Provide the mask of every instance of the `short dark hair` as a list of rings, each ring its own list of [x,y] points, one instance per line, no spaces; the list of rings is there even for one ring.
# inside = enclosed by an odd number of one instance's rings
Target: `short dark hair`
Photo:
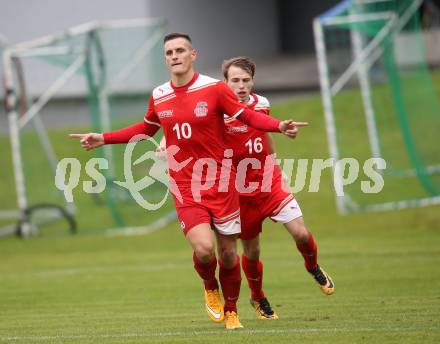
[[[228,73],[229,69],[231,66],[235,66],[240,68],[247,72],[253,78],[255,74],[256,65],[254,61],[248,57],[242,56],[238,56],[240,57],[235,57],[224,61],[222,65],[222,71],[225,79],[227,80],[228,78]]]
[[[164,38],[163,41],[164,45],[167,41],[172,40],[178,38],[183,38],[190,42],[192,45],[192,41],[189,35],[185,33],[169,33],[171,34],[167,34]]]

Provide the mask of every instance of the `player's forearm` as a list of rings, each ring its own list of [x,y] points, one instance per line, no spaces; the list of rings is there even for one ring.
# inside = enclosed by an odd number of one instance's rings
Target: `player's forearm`
[[[280,122],[279,120],[258,112],[252,110],[247,108],[239,115],[238,119],[242,122],[258,130],[266,132],[280,132]]]
[[[141,134],[152,136],[159,130],[159,127],[147,123],[143,121],[143,122],[138,123],[128,127],[113,131],[109,132],[105,132],[103,135],[105,144],[128,143],[133,136]]]

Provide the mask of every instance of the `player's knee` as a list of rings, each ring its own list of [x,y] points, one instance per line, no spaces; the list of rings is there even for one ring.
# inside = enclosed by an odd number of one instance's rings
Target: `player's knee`
[[[247,247],[243,249],[243,253],[246,257],[247,259],[255,261],[259,260],[260,254],[260,247],[258,246],[254,246],[256,247]]]
[[[306,228],[305,231],[300,231],[295,238],[295,241],[300,244],[306,243],[308,240],[309,234]]]
[[[212,258],[215,253],[213,244],[211,243],[202,243],[195,245],[194,250],[194,251],[198,259],[203,262],[209,262]]]
[[[221,250],[220,255],[220,259],[223,265],[229,267],[235,265],[235,264],[237,260],[237,252],[235,248],[227,248],[229,249],[225,249]]]

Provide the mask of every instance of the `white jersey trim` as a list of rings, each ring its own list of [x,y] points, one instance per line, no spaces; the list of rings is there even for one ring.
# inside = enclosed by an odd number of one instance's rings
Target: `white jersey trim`
[[[174,95],[174,90],[171,85],[170,81],[169,81],[165,83],[159,86],[158,86],[153,90],[152,95],[154,101],[159,101],[164,97],[172,95]]]
[[[240,212],[240,210],[239,209],[234,212],[221,218],[213,218],[213,223],[222,223],[227,222],[234,218],[234,219],[239,216]]]
[[[189,87],[187,92],[192,92],[199,89],[215,85],[219,82],[221,81],[205,75],[199,74],[199,75],[195,82]]]
[[[249,98],[247,102],[247,105],[251,105],[255,100],[254,96],[251,94],[250,93]]]
[[[270,217],[273,221],[285,224],[293,220],[302,216],[303,216],[302,212],[299,205],[296,200],[297,199],[292,199],[284,205],[277,214],[270,216]]]
[[[237,234],[241,233],[241,222],[239,212],[238,210],[235,215],[231,216],[229,220],[220,223],[215,221],[215,218],[213,221],[213,225],[217,231],[221,234],[226,235],[230,235]]]
[[[270,108],[270,104],[269,100],[265,97],[261,96],[257,94],[256,93],[257,99],[257,105],[256,103],[255,108]]]
[[[163,102],[167,101],[176,97],[176,95],[174,94],[170,94],[172,95],[169,95],[165,97],[163,97],[156,101],[154,101],[154,105],[157,105]]]
[[[247,102],[247,105],[251,105],[255,100],[255,95],[257,98],[257,102],[254,108],[255,111],[260,110],[270,110],[270,104],[267,98],[264,97],[257,94],[250,94],[249,99]],[[237,117],[241,114],[244,109],[243,109],[238,112],[235,115],[231,116],[224,114],[224,119],[225,123],[229,123],[232,122],[237,119]]]
[[[246,109],[242,108],[244,109],[240,109],[237,113],[232,116],[230,116],[231,119],[235,119]]]
[[[149,124],[159,126],[157,127],[161,127],[161,124],[160,124],[156,122],[150,121],[145,118],[144,117],[144,121]]]

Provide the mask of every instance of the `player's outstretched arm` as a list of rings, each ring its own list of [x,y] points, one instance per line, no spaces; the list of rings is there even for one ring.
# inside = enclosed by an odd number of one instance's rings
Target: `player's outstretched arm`
[[[309,124],[306,122],[299,122],[291,120],[287,120],[281,121],[261,113],[246,108],[240,114],[238,118],[240,121],[258,130],[266,132],[280,132],[289,137],[290,138],[295,138],[298,132],[299,127],[307,126]]]
[[[87,150],[91,150],[92,149],[97,148],[105,144],[104,139],[104,135],[100,133],[92,133],[78,134],[72,133],[74,134],[69,134],[69,137],[77,139],[80,139],[80,143],[83,148]]]
[[[159,130],[159,126],[149,124],[145,122],[141,122],[131,126],[114,131],[110,132],[106,132],[102,134],[95,133],[77,134],[70,134],[69,136],[73,138],[79,138],[81,143],[82,147],[88,150],[94,149],[99,147],[105,144],[109,144],[128,143],[132,137],[137,135],[142,134],[153,137],[152,136]]]

